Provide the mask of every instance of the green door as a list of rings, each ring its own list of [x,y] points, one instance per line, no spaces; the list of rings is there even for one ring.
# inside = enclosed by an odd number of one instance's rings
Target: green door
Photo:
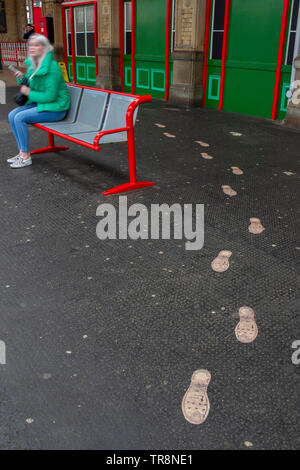
[[[271,118],[275,81],[283,8],[283,0],[255,0],[231,0],[227,57],[225,71],[225,82],[223,110],[263,117]],[[210,55],[208,62],[207,107],[218,107],[219,101],[221,77],[221,62],[224,27],[225,0],[212,0]],[[286,51],[282,67],[281,84],[277,117],[281,119],[285,116],[287,100],[285,96],[290,84],[291,70],[291,55],[294,44],[292,44],[293,34],[291,29],[294,25],[296,18],[294,13],[293,26],[291,22],[293,12],[299,12],[299,0],[290,1],[290,7],[286,39]]]
[[[136,0],[135,25],[135,93],[141,95],[150,94],[154,97],[159,98],[164,98],[165,86],[165,60],[167,0]],[[132,31],[131,18],[131,1],[124,1],[124,91],[131,92],[131,49],[130,44]],[[172,15],[170,33],[170,54],[173,48],[174,30],[174,0],[172,1]],[[170,55],[169,63],[170,65],[170,86],[172,81],[173,62]]]
[[[89,86],[95,86],[96,82],[95,63],[95,32],[94,9],[93,3],[90,5],[78,6],[73,8],[74,14],[74,32],[75,54],[76,78],[76,83]],[[66,24],[67,46],[68,72],[71,81],[73,79],[72,56],[72,40],[71,36],[70,7],[66,11]]]

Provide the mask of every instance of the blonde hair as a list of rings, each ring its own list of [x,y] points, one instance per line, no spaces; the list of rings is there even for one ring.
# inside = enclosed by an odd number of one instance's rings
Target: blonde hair
[[[53,46],[50,43],[47,37],[41,34],[32,34],[29,39],[28,42],[28,57],[34,69],[34,70],[33,74],[28,78],[32,78],[33,76],[41,66],[42,63],[45,57],[49,52],[53,50]],[[40,58],[36,61],[32,58],[30,54],[29,49],[30,44],[33,40],[39,42],[44,48],[44,50]]]

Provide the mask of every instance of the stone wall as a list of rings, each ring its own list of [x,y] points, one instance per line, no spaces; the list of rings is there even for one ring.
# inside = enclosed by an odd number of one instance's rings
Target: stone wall
[[[121,90],[120,67],[120,33],[119,20],[120,16],[119,5],[119,0],[98,0],[98,29],[99,33],[98,40],[98,47],[96,52],[98,56],[99,70],[99,74],[96,81],[96,85],[100,88],[106,89],[117,90]]]
[[[296,91],[295,89],[293,97],[288,106],[287,113],[286,117],[284,121],[284,124],[290,127],[293,127],[300,130],[300,55],[295,59],[295,63],[296,73],[295,80],[298,81]]]
[[[54,37],[54,56],[56,60],[60,61],[64,61],[64,50],[63,37],[62,14],[62,8],[60,4],[63,0],[55,1],[57,0],[43,0],[42,7],[42,12],[44,17],[53,17]]]
[[[23,40],[23,36],[25,27],[26,19],[25,0],[5,0],[6,23],[7,25],[7,33],[0,33],[0,41],[18,41]]]
[[[206,10],[206,0],[177,0],[175,14],[175,46],[172,55],[173,61],[173,82],[170,89],[170,103],[181,106],[197,106],[201,105],[203,97],[202,74],[203,69],[204,51],[205,18]]]

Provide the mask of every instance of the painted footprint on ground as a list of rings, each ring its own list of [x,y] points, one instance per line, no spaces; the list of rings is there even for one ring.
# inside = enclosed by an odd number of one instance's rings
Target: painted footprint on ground
[[[210,155],[206,153],[201,153],[202,158],[210,160],[211,159],[212,159],[214,158]]]
[[[232,173],[236,175],[242,175],[244,174],[243,169],[242,171],[239,167],[233,166],[230,168],[232,169]]]
[[[240,308],[239,307],[239,312],[240,320],[235,329],[235,333],[236,337],[240,342],[244,343],[248,343],[253,342],[256,338],[258,334],[258,328],[254,318],[254,310],[249,307],[245,306]]]
[[[250,218],[250,224],[249,229],[248,227],[250,233],[254,234],[258,234],[262,233],[265,229],[262,224],[259,218]]]
[[[160,128],[164,128],[167,126],[159,123],[155,123],[155,127],[156,126]]]
[[[230,187],[232,186],[227,185],[223,185],[221,186],[224,193],[229,196],[232,197],[237,195],[237,192]]]
[[[162,134],[169,138],[176,138],[176,136],[172,134],[168,133],[164,133]]]
[[[229,260],[230,256],[231,258],[232,252],[227,250],[223,250],[221,251],[220,251],[217,257],[212,261],[211,265],[212,269],[216,272],[224,272],[230,267]]]
[[[210,145],[208,143],[201,141],[194,141],[199,144],[203,147],[209,147]]]
[[[243,134],[238,132],[232,131],[231,130],[230,134],[237,137],[240,136],[244,135]]]
[[[199,369],[194,372],[192,376],[190,385],[183,398],[182,403],[182,411],[185,418],[189,423],[194,424],[202,424],[206,419],[209,413],[210,407],[209,400],[207,394],[207,388],[209,384],[211,379],[211,375],[209,371],[204,369]]]

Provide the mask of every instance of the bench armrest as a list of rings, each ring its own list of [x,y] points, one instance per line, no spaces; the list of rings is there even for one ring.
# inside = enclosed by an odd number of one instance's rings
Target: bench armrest
[[[100,131],[95,137],[93,143],[95,145],[99,145],[99,140],[105,135],[122,132],[127,131],[130,129],[127,127],[123,127],[125,128],[113,129],[114,130]]]
[[[126,127],[122,128],[105,131],[101,131],[95,136],[93,144],[96,146],[99,145],[99,140],[105,135],[109,134],[122,132],[132,130],[134,129],[133,120],[134,111],[140,104],[153,101],[152,100],[152,96],[150,95],[144,95],[146,96],[141,96],[136,99],[130,103],[127,109],[126,116]]]

